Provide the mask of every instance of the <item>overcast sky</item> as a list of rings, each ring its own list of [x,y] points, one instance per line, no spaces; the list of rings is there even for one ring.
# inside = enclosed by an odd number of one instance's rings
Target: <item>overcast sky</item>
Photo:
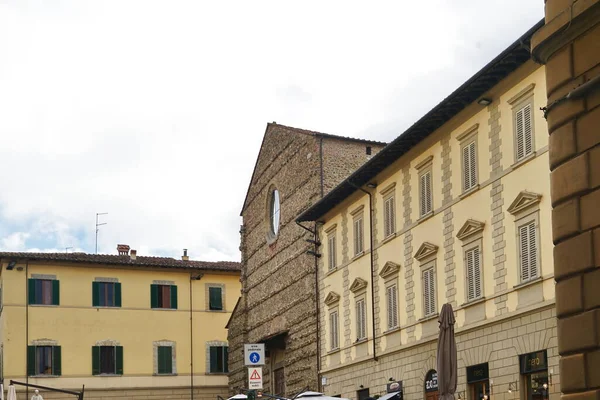
[[[116,254],[116,243],[127,243],[141,255],[179,256],[186,247],[194,260],[239,260],[239,214],[266,125],[269,121],[328,133],[391,141],[543,17],[543,0],[504,0],[500,3],[480,0],[410,1],[165,1],[50,1],[0,0],[0,251],[95,251],[95,213],[106,212],[99,234],[99,252]]]

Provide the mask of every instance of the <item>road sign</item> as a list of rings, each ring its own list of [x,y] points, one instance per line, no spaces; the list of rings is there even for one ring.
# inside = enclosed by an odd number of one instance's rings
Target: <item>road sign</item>
[[[248,388],[252,390],[258,389],[262,389],[263,387],[262,371],[262,367],[249,367],[248,369],[249,383]]]
[[[265,358],[264,354],[265,352],[264,348],[264,344],[245,344],[244,347],[245,365],[248,366],[265,365]]]

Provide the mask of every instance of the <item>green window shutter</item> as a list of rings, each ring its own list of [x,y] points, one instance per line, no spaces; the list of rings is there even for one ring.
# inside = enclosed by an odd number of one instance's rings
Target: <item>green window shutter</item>
[[[170,292],[171,298],[171,307],[172,309],[176,309],[178,308],[177,297],[177,286],[173,285],[172,284]]]
[[[28,303],[31,304],[37,304],[36,299],[35,287],[36,285],[36,279],[28,279]]]
[[[59,280],[53,280],[52,283],[52,304],[55,305],[60,305],[60,297]]]
[[[56,376],[60,376],[62,371],[61,370],[61,346],[53,346],[52,363],[53,361],[52,370],[52,374]]]
[[[116,374],[119,375],[123,375],[123,346],[115,346],[116,348]]]
[[[32,376],[36,375],[36,370],[35,366],[36,360],[36,346],[28,346],[27,349],[27,374],[28,376]]]
[[[165,373],[164,369],[165,357],[165,353],[164,351],[165,347],[161,346],[159,346],[157,350],[158,354],[158,358],[157,373],[161,374]]]
[[[214,287],[210,287],[209,290],[209,306],[210,310],[221,310],[223,309],[222,302],[222,292],[221,288]]]
[[[159,285],[153,284],[151,286],[151,308],[158,308],[158,293]]]
[[[218,348],[213,346],[211,347],[210,348],[210,370],[209,372],[213,373],[218,372],[218,360],[217,362],[218,356]]]
[[[116,284],[115,282],[115,306],[117,307],[121,307],[122,302],[121,289],[121,283],[117,282]]]
[[[228,369],[228,348],[226,345],[223,349],[223,355],[224,359],[223,363],[224,367],[224,371],[222,372],[229,372]]]
[[[99,282],[92,282],[93,307],[98,307],[100,304],[100,295]]]
[[[92,375],[99,375],[100,373],[100,346],[93,346],[92,349]]]
[[[172,373],[172,348],[168,346],[158,346],[158,374],[168,374]]]

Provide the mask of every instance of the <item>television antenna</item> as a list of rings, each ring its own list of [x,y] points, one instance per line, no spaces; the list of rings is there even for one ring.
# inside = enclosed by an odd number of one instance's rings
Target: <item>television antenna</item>
[[[105,225],[108,223],[99,223],[99,216],[103,215],[107,215],[109,213],[96,213],[96,222],[95,241],[95,254],[99,253],[98,252],[98,238],[99,226]]]

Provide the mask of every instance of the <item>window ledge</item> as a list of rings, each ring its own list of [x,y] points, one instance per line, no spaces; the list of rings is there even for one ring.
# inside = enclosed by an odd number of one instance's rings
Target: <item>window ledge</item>
[[[99,377],[120,377],[124,376],[121,374],[96,374],[98,375],[94,375],[92,376]]]
[[[525,164],[536,157],[536,151],[533,151],[532,153],[525,157],[520,160],[517,161],[510,167],[514,170]]]
[[[325,275],[326,276],[328,276],[334,273],[338,270],[338,269],[337,265],[336,267],[329,269],[328,270]]]
[[[477,299],[475,299],[464,303],[459,307],[464,308],[468,308],[468,307],[482,303],[484,303],[486,300],[485,296]]]
[[[419,322],[424,322],[435,319],[439,317],[439,313],[434,313],[436,314],[431,314],[422,318],[417,321]]]
[[[47,374],[43,374],[41,375],[30,375],[29,378],[59,378],[62,376],[58,375]]]
[[[512,287],[515,289],[519,289],[533,285],[542,281],[543,279],[541,276],[521,283]]]
[[[385,237],[381,242],[381,244],[384,244],[394,239],[397,235],[397,233],[395,232]]]
[[[476,185],[459,195],[459,199],[461,199],[461,200],[469,196],[480,189],[480,185],[478,184]]]
[[[386,335],[391,334],[397,332],[399,332],[401,330],[400,326],[398,326],[389,329],[383,332],[383,335]]]
[[[93,306],[93,308],[100,309],[119,309],[122,307],[118,306]]]
[[[29,306],[34,307],[58,307],[61,305],[45,304],[29,304]]]
[[[175,373],[154,373],[153,376],[176,376],[179,374]]]
[[[419,218],[416,222],[419,223],[421,223],[430,218],[434,215],[434,211],[433,210],[425,214]]]
[[[364,343],[366,343],[368,340],[368,338],[360,338],[362,339],[357,339],[354,344],[354,345],[358,345]]]
[[[341,348],[337,347],[337,348],[329,350],[326,354],[329,355],[336,354],[334,353],[339,353],[341,350]]]
[[[176,308],[151,308],[152,310],[161,311],[173,311],[178,309]]]
[[[225,313],[228,311],[223,309],[217,310],[209,309],[206,311],[210,312],[219,313]]]
[[[228,375],[228,372],[208,372],[207,375]]]
[[[353,262],[360,258],[366,254],[364,250],[354,256],[350,261],[351,262]]]

